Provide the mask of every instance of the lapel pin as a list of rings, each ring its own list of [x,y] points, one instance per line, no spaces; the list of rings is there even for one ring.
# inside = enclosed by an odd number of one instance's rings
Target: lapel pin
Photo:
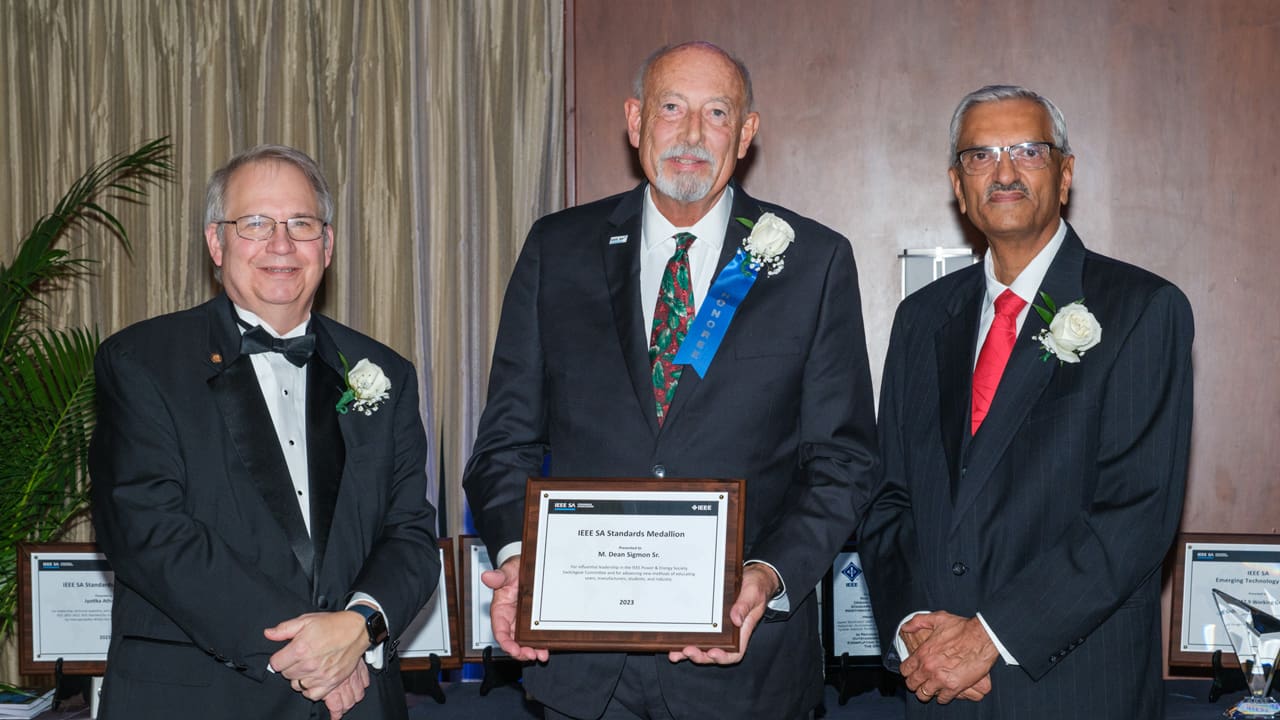
[[[613,245],[625,244],[627,242],[629,235],[616,235],[611,237],[608,244]]]
[[[221,354],[215,352],[210,355],[210,361],[215,364],[219,364],[222,362],[222,358]]]

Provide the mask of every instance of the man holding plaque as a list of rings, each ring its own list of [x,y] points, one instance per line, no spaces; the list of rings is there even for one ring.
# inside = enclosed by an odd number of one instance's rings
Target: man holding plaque
[[[433,509],[426,499],[426,448],[413,366],[389,348],[311,310],[333,250],[332,197],[313,159],[292,148],[260,145],[237,156],[211,176],[204,239],[225,291],[201,306],[138,323],[105,340],[95,361],[100,416],[90,452],[95,529],[116,576],[111,639],[101,705],[103,719],[166,718],[378,719],[408,717],[394,648],[399,635],[428,599],[440,574]]]
[[[530,232],[506,292],[486,407],[464,483],[477,526],[499,569],[484,578],[495,591],[491,615],[495,637],[512,657],[540,662],[525,669],[526,687],[553,718],[805,717],[821,698],[821,652],[813,588],[858,520],[877,472],[872,401],[856,274],[849,241],[812,220],[751,197],[730,178],[759,127],[746,67],[715,45],[695,42],[659,50],[640,69],[634,97],[624,103],[628,133],[648,180],[629,192],[545,217]],[[745,482],[744,578],[729,615],[739,630],[740,653],[688,646],[657,654],[546,652],[514,641],[526,478],[539,475],[548,455],[552,477],[744,478]]]
[[[990,248],[983,263],[944,277],[902,301],[892,330],[879,409],[884,477],[858,537],[888,666],[898,667],[919,702],[908,702],[908,717],[1096,719],[1162,718],[1160,603],[1161,563],[1178,526],[1187,467],[1192,411],[1192,310],[1179,288],[1145,270],[1090,252],[1060,215],[1073,179],[1074,163],[1062,114],[1047,98],[1020,87],[989,86],[964,97],[951,120],[950,180],[960,209],[986,237]]]

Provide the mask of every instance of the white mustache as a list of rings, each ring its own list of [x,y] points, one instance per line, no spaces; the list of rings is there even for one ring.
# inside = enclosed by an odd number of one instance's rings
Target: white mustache
[[[713,158],[709,150],[701,145],[685,145],[681,144],[670,148],[662,153],[660,159],[664,161],[676,159],[682,156],[692,157],[700,161],[707,162],[711,162]]]

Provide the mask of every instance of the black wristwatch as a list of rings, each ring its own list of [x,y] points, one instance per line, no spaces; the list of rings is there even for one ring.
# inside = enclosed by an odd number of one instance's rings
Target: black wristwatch
[[[356,603],[346,609],[357,613],[365,618],[365,625],[371,649],[388,639],[388,630],[383,613],[365,604]]]

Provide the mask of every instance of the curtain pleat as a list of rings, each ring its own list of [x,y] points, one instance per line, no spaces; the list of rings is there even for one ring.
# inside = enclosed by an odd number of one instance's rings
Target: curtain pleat
[[[564,195],[563,0],[380,0],[258,0],[173,2],[169,0],[10,0],[0,5],[0,235],[0,264],[11,261],[18,241],[78,175],[110,155],[166,134],[174,144],[175,183],[152,189],[144,204],[108,203],[130,232],[131,254],[96,227],[71,239],[95,259],[94,276],[47,297],[51,324],[95,327],[104,336],[139,320],[196,305],[217,292],[202,235],[206,178],[235,152],[263,142],[291,144],[313,155],[326,175],[335,197],[335,253],[321,292],[319,310],[388,344],[416,364],[432,455],[428,472],[444,486],[443,524],[453,536],[462,530],[461,476],[479,417],[502,294],[526,229],[538,216],[562,207]],[[18,678],[13,638],[0,645],[0,678]],[[82,523],[66,539],[88,540],[91,530]]]

